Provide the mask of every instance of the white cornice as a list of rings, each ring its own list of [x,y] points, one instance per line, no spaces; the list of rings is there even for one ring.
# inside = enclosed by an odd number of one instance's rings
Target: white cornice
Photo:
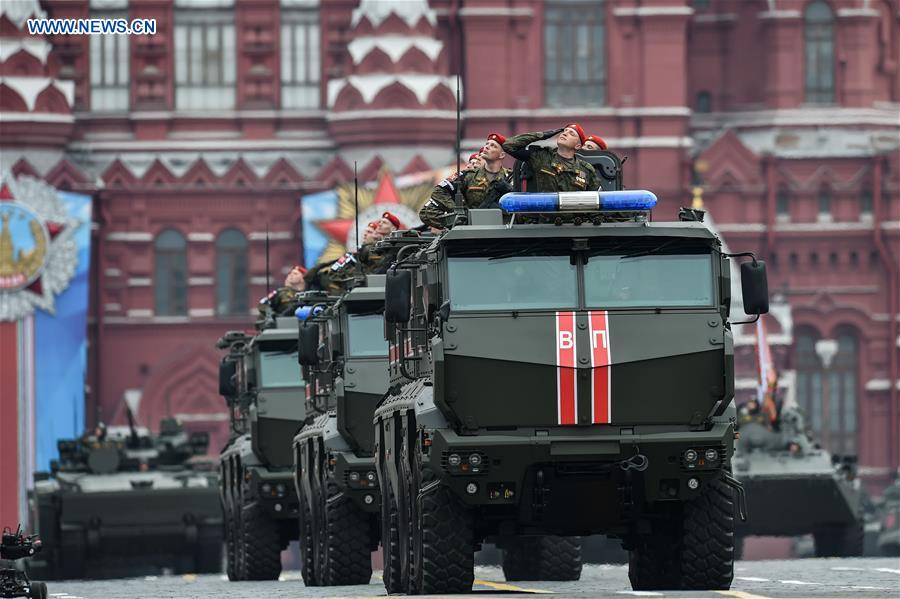
[[[459,11],[460,17],[529,17],[533,16],[534,12],[533,8],[523,7],[482,6],[474,6],[470,7],[462,7]]]
[[[419,50],[427,56],[429,60],[436,61],[444,45],[442,41],[429,36],[414,36],[384,35],[382,36],[361,36],[354,39],[347,46],[354,64],[358,64],[376,48],[385,53],[393,63],[397,63],[410,49],[415,48]]]
[[[799,10],[769,10],[758,13],[758,18],[763,19],[798,19],[802,16]]]
[[[252,241],[265,241],[268,234],[268,239],[271,241],[275,241],[290,240],[294,238],[293,232],[289,231],[272,231],[268,232],[262,231],[256,231],[248,233],[248,239]]]
[[[880,15],[877,10],[869,8],[841,8],[836,11],[837,16],[840,18],[856,18],[860,17],[871,18],[878,18]]]
[[[153,240],[153,236],[151,233],[142,231],[120,231],[118,232],[111,232],[106,235],[106,240],[109,241],[137,242],[148,242]]]
[[[682,117],[692,115],[692,110],[686,106],[629,107],[594,106],[596,107],[573,107],[522,109],[471,109],[463,112],[463,118],[498,118],[502,119],[515,118],[529,118],[536,119],[540,118],[593,117]]]
[[[359,110],[343,112],[335,112],[327,115],[326,120],[330,122],[335,122],[357,120],[390,119],[402,118],[402,119],[455,120],[457,115],[454,111],[430,109],[426,110],[394,109],[376,109],[372,110]]]
[[[170,140],[148,141],[86,141],[74,142],[69,145],[70,150],[87,152],[104,151],[116,152],[121,151],[238,151],[261,150],[327,150],[334,149],[334,144],[328,137],[317,139],[306,139],[216,140]]]
[[[692,22],[699,24],[707,24],[726,23],[735,22],[738,16],[734,13],[723,13],[721,14],[696,14]]]
[[[617,7],[613,9],[613,14],[618,17],[659,17],[682,16],[688,16],[694,14],[694,9],[686,6],[649,6],[647,7]]]
[[[900,127],[900,120],[897,116],[899,107],[891,106],[868,108],[813,107],[808,106],[803,108],[707,113],[692,113],[691,126],[698,129],[737,127],[792,126],[850,126],[863,125]]]
[[[0,123],[5,122],[16,122],[53,123],[66,124],[75,122],[75,118],[70,114],[37,113],[31,112],[24,113],[22,112],[0,112]]]

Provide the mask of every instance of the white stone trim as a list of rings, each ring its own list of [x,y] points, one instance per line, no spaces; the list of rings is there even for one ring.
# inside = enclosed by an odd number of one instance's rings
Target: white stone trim
[[[531,17],[534,13],[534,9],[525,7],[517,8],[510,7],[478,6],[474,6],[470,7],[466,6],[459,9],[459,15],[462,17],[481,17],[486,16],[509,17]]]
[[[126,280],[129,287],[147,287],[152,285],[152,280],[148,277],[130,277]]]
[[[613,9],[613,14],[618,17],[651,17],[674,16],[689,16],[695,13],[693,8],[685,6],[649,6],[647,7],[617,7]]]
[[[758,19],[798,19],[802,16],[799,10],[769,10],[758,13]]]
[[[695,129],[716,129],[746,127],[774,127],[825,126],[829,127],[866,125],[875,126],[900,127],[897,117],[897,105],[880,106],[872,108],[810,107],[786,109],[731,112],[693,113],[690,126]]]
[[[228,413],[218,412],[220,413],[175,413],[173,417],[177,418],[180,422],[222,422],[227,421],[231,418]]]
[[[129,309],[125,312],[128,318],[149,318],[153,317],[153,310],[149,309]]]
[[[214,234],[207,232],[190,232],[187,236],[188,241],[195,242],[210,242],[214,241]]]
[[[207,9],[214,8],[228,8],[234,6],[234,0],[175,0],[174,4],[176,8]]]
[[[435,109],[411,111],[407,109],[378,109],[376,110],[357,110],[353,111],[329,113],[325,120],[332,122],[355,120],[392,119],[400,118],[405,119],[411,118],[434,120],[456,120],[456,115],[455,111],[435,110]]]
[[[125,140],[83,141],[70,143],[68,147],[74,151],[83,152],[103,152],[154,151],[160,152],[169,151],[234,151],[238,152],[257,150],[330,150],[334,148],[333,142],[327,137],[306,139],[291,139],[287,138],[256,140],[167,140],[151,141]],[[409,116],[408,110],[405,116]]]
[[[107,268],[105,269],[104,270],[104,275],[108,277],[116,277],[121,276],[122,272],[120,269],[116,268]]]
[[[120,303],[111,302],[104,304],[104,311],[109,312],[114,312],[121,311],[122,307]]]
[[[69,106],[73,105],[74,97],[74,81],[62,80],[46,77],[2,76],[0,76],[0,83],[5,84],[21,96],[27,106],[29,111],[33,111],[37,96],[45,89],[50,86],[54,87],[64,95]]]
[[[738,16],[734,13],[724,13],[722,14],[696,14],[693,20],[694,23],[701,24],[713,24],[727,22],[735,22]]]
[[[819,232],[842,231],[864,231],[873,229],[874,225],[872,219],[863,219],[853,222],[834,222],[827,219],[812,223],[780,222],[776,217],[775,232]],[[766,232],[768,228],[765,223],[715,223],[720,232]],[[900,230],[900,221],[884,221],[880,223],[880,228],[886,230]]]
[[[188,286],[206,286],[214,284],[214,280],[212,277],[204,276],[197,276],[193,277],[188,277]]]
[[[723,233],[736,232],[763,232],[767,230],[766,224],[760,223],[720,223],[716,222],[716,227],[718,231]]]
[[[250,279],[250,285],[267,285],[268,282],[266,276],[251,276]],[[252,312],[255,313],[255,310]]]
[[[444,46],[443,42],[432,37],[419,36],[383,35],[381,36],[361,36],[353,39],[347,47],[354,64],[358,64],[376,48],[384,52],[393,63],[397,63],[410,49],[416,48],[423,52],[431,61],[436,61]]]
[[[317,8],[321,2],[319,0],[280,0],[281,6],[285,8]]]
[[[0,39],[0,62],[6,61],[11,56],[21,50],[22,50],[36,58],[44,65],[52,48],[50,43],[43,39],[21,38],[14,38],[4,37]]]
[[[432,26],[436,26],[436,19],[434,10],[430,8],[428,0],[406,0],[402,2],[379,0],[360,0],[359,6],[353,10],[351,21],[351,26],[355,28],[364,16],[368,19],[373,28],[377,28],[392,12],[406,22],[409,27],[414,27],[424,16]]]
[[[611,148],[692,148],[694,141],[692,137],[664,136],[645,136],[643,137],[625,137],[621,138],[611,137],[604,137],[604,139]]]
[[[122,10],[128,8],[128,0],[90,0],[89,7],[94,10]]]
[[[267,238],[271,241],[289,240],[294,238],[294,233],[290,231],[270,231]],[[257,231],[248,233],[248,239],[252,241],[265,241],[267,234],[265,231]]]
[[[809,294],[827,293],[832,294],[877,294],[881,289],[876,285],[866,286],[864,285],[856,286],[849,285],[845,286],[837,286],[796,287],[792,287],[789,291],[793,295],[800,293]]]
[[[877,10],[869,8],[841,8],[836,11],[836,15],[840,18],[867,17],[878,18],[880,15]]]
[[[475,109],[463,111],[462,117],[466,119],[485,118],[522,118],[531,119],[548,118],[557,119],[571,117],[585,118],[592,117],[636,117],[640,116],[653,117],[676,117],[691,116],[693,112],[689,106],[658,106],[656,107],[572,107],[550,108],[524,109]]]
[[[866,391],[885,391],[890,389],[890,383],[889,379],[885,378],[881,378],[875,379],[873,378],[866,382],[865,387],[864,387]]]
[[[887,230],[900,230],[900,221],[884,221],[880,223],[880,228]]]
[[[3,1],[0,5],[0,14],[4,14],[17,28],[22,29],[27,19],[31,17],[38,18],[47,18],[47,13],[41,8],[38,0],[24,0],[15,2]]]
[[[189,311],[189,317],[196,318],[206,318],[215,316],[215,310],[211,308],[190,308]]]
[[[147,111],[126,113],[130,120],[139,121],[170,120],[182,118],[192,120],[215,119],[242,119],[301,118],[323,118],[326,112],[320,109],[307,109],[261,110],[212,110],[201,112],[179,111]],[[124,113],[113,114],[109,113],[80,112],[75,114],[81,120],[98,120],[121,119]]]
[[[345,78],[339,78],[328,80],[327,91],[327,106],[332,107],[341,91],[350,85],[361,94],[363,101],[367,104],[371,103],[380,91],[396,83],[400,84],[413,93],[421,104],[425,104],[430,93],[441,84],[451,91],[455,91],[456,77],[431,74],[411,73],[373,73],[362,75],[351,75]]]
[[[75,123],[74,117],[70,114],[37,113],[31,112],[24,113],[22,112],[12,112],[0,111],[0,122],[22,122],[65,123],[63,124]]]
[[[153,236],[150,232],[136,231],[121,231],[117,232],[107,233],[106,240],[111,241],[136,242],[148,242],[153,240]]]

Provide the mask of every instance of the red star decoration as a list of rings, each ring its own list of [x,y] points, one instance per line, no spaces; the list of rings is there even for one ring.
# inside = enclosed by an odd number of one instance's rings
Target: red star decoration
[[[349,235],[354,226],[355,219],[340,218],[316,221],[316,226],[324,233],[331,238],[343,245],[346,246]],[[377,205],[382,204],[401,204],[402,201],[395,185],[393,178],[387,171],[383,171],[380,176],[379,180],[372,203]]]
[[[14,199],[9,188],[7,184],[3,184],[0,188],[0,201],[13,201]]]

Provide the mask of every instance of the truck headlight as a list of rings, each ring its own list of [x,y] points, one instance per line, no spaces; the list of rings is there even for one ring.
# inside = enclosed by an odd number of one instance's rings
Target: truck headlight
[[[693,463],[697,461],[698,456],[697,452],[693,449],[689,449],[684,452],[684,458],[687,463]]]

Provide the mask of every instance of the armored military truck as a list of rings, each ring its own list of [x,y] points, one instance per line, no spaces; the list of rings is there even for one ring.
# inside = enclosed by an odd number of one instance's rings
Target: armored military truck
[[[733,577],[734,500],[739,485],[730,474],[734,445],[730,262],[717,237],[702,223],[702,211],[682,210],[678,222],[650,222],[647,212],[657,201],[650,191],[617,191],[505,194],[498,210],[471,210],[430,246],[399,255],[386,277],[385,317],[390,359],[390,391],[375,411],[376,459],[386,511],[399,517],[383,520],[384,580],[388,592],[433,593],[468,592],[473,584],[473,552],[486,540],[508,549],[503,568],[510,579],[538,579],[576,570],[576,554],[560,552],[553,538],[595,534],[617,537],[630,552],[629,577],[634,589],[728,589]],[[745,312],[758,315],[768,310],[765,264],[746,253],[741,268]]]
[[[297,314],[302,320],[299,331],[299,358],[307,385],[307,414],[320,414],[294,438],[294,480],[300,500],[300,520],[302,575],[307,586],[367,584],[372,575],[371,554],[377,548],[379,539],[379,490],[375,470],[372,419],[375,406],[387,390],[387,346],[383,330],[384,275],[369,275],[334,303],[317,314]]]
[[[895,479],[891,486],[886,489],[882,498],[883,504],[882,514],[876,544],[880,555],[900,557],[900,479]]]
[[[853,465],[833,460],[830,453],[813,443],[805,427],[802,413],[795,405],[782,408],[775,423],[769,423],[742,410],[738,420],[740,437],[733,463],[734,475],[745,487],[750,517],[737,527],[738,543],[748,535],[789,536],[813,534],[816,557],[849,557],[863,555],[864,527],[862,492],[855,488],[850,476]]]
[[[269,315],[258,322],[255,335],[233,330],[218,340],[217,347],[226,351],[220,364],[219,391],[230,409],[232,434],[219,458],[219,496],[224,517],[228,575],[230,580],[276,580],[281,572],[281,551],[298,538],[297,520],[298,501],[292,480],[291,441],[305,422],[304,398],[305,386],[297,360],[297,325],[295,317]]]
[[[198,432],[188,434],[176,419],[163,419],[156,435],[136,426],[99,428],[100,435],[87,434],[80,438],[58,441],[59,459],[52,462],[50,474],[37,473],[30,501],[32,524],[44,543],[44,551],[30,562],[29,568],[36,577],[49,579],[96,578],[158,574],[165,569],[181,572],[211,573],[222,571],[222,518],[216,502],[215,475],[212,461],[199,458],[206,452],[209,440],[208,433]]]

